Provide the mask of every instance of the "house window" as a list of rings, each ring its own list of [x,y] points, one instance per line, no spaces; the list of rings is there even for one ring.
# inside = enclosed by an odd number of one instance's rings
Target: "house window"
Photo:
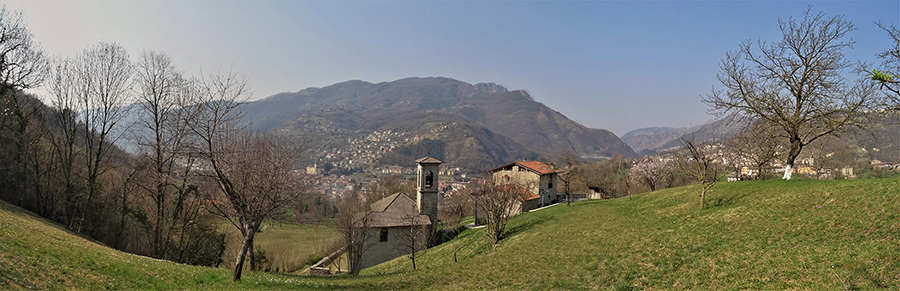
[[[548,188],[553,188],[553,183],[554,182],[550,181],[548,183]]]
[[[380,241],[383,242],[387,242],[388,240],[388,228],[381,228],[380,231]]]

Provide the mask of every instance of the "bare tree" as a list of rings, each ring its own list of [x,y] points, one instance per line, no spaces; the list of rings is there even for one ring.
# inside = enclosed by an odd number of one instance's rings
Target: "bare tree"
[[[705,151],[701,146],[696,144],[692,138],[682,138],[682,148],[688,152],[687,157],[677,157],[676,163],[679,170],[697,180],[701,183],[701,192],[699,193],[700,201],[700,209],[702,210],[705,205],[705,198],[709,189],[711,189],[727,172],[721,171],[719,165],[715,164],[713,156]]]
[[[154,206],[152,211],[154,223],[151,237],[152,253],[154,257],[162,257],[167,251],[169,230],[179,222],[170,219],[182,214],[172,212],[177,209],[184,210],[183,206],[184,198],[172,200],[176,193],[187,194],[183,191],[178,191],[178,176],[183,171],[177,168],[189,167],[192,163],[184,163],[193,159],[185,148],[188,132],[186,110],[183,108],[196,92],[191,83],[183,78],[168,55],[160,52],[143,51],[137,63],[136,86],[139,91],[138,99],[140,102],[136,132],[136,138],[141,154],[141,158],[146,160],[149,179],[142,187]]]
[[[75,85],[78,80],[77,72],[73,60],[66,58],[60,58],[53,62],[47,82],[47,88],[52,97],[51,103],[56,110],[52,121],[56,124],[52,127],[58,131],[52,141],[56,152],[55,156],[59,167],[62,180],[62,219],[65,224],[70,225],[73,214],[68,206],[74,202],[77,190],[76,171],[75,165],[80,153],[76,144],[79,130],[78,113],[84,110],[77,94]]]
[[[232,147],[218,154],[216,165],[209,174],[218,181],[219,191],[228,202],[228,208],[221,208],[219,204],[213,204],[214,210],[226,217],[230,223],[242,232],[243,241],[237,257],[233,280],[240,280],[243,264],[248,254],[253,254],[254,239],[260,228],[263,221],[281,212],[283,208],[297,199],[304,190],[299,176],[292,170],[303,151],[303,143],[271,135],[256,135],[244,132],[231,137],[233,141]],[[255,262],[250,258],[250,269],[255,269]]]
[[[48,64],[38,43],[34,42],[32,33],[28,29],[21,12],[12,12],[7,10],[5,3],[0,9],[0,83],[2,96],[40,86],[44,79]]]
[[[892,47],[876,55],[882,60],[883,73],[876,69],[872,69],[871,78],[880,84],[880,89],[885,90],[884,95],[885,99],[882,105],[886,108],[896,111],[900,109],[900,81],[893,79],[900,74],[900,31],[894,24],[888,25],[879,22],[875,24],[886,32],[892,40]],[[895,74],[892,77],[891,73]]]
[[[442,204],[439,210],[439,221],[444,225],[444,233],[447,239],[454,237],[458,234],[460,225],[463,219],[472,213],[470,196],[459,192],[456,192],[447,199],[441,200]]]
[[[4,144],[0,150],[0,177],[4,189],[0,191],[0,197],[45,217],[50,217],[56,213],[58,208],[57,197],[55,186],[56,163],[53,157],[54,151],[46,144],[52,137],[50,130],[53,124],[48,124],[47,119],[52,113],[38,99],[23,92],[19,92],[10,98],[5,98],[6,102],[12,100],[13,106],[1,109],[9,114],[0,114],[0,144]]]
[[[428,219],[417,213],[407,213],[400,218],[410,226],[403,235],[403,239],[399,241],[398,247],[403,251],[410,260],[412,264],[413,270],[417,270],[416,259],[420,257],[429,246],[433,236],[432,226],[428,225]]]
[[[569,168],[577,166],[581,164],[582,162],[581,158],[573,151],[569,149],[565,149],[567,150],[562,151],[559,156],[559,160],[566,165],[567,168]]]
[[[578,167],[574,170],[574,174],[578,176],[576,186],[583,191],[593,191],[600,194],[602,198],[613,198],[627,195],[631,181],[628,174],[631,161],[618,154],[608,159],[601,161],[583,165]]]
[[[12,156],[12,164],[7,166],[13,183],[8,183],[14,188],[11,192],[25,192],[26,168],[26,150],[35,140],[33,135],[28,134],[31,123],[38,114],[36,100],[23,94],[23,90],[30,89],[41,85],[46,74],[47,62],[39,45],[33,41],[33,36],[27,27],[21,12],[7,11],[5,4],[0,9],[0,117],[0,126],[11,133],[12,142],[14,146]]]
[[[485,228],[485,233],[494,245],[497,245],[504,236],[505,232],[505,228],[509,220],[517,211],[520,206],[519,200],[523,194],[524,188],[516,186],[512,184],[506,185],[497,185],[489,178],[469,184],[469,188],[477,206],[476,215],[480,213],[484,216]]]
[[[616,197],[617,173],[614,168],[608,167],[612,164],[603,162],[597,162],[580,167],[577,172],[581,177],[580,179],[586,189],[599,193],[603,197]]]
[[[351,275],[357,275],[361,269],[362,257],[368,247],[367,241],[370,234],[367,229],[369,222],[370,215],[372,212],[367,202],[372,200],[361,196],[362,192],[357,195],[351,195],[343,198],[339,205],[339,209],[337,223],[337,229],[341,235],[348,262],[348,273]]]
[[[301,193],[299,177],[292,170],[303,151],[305,143],[283,137],[250,133],[239,127],[238,122],[242,115],[239,106],[249,93],[245,78],[230,73],[226,75],[211,75],[199,82],[198,98],[192,106],[191,118],[188,123],[194,139],[193,149],[202,160],[201,167],[207,168],[202,174],[213,180],[226,203],[212,203],[213,211],[224,216],[242,233],[243,241],[236,260],[232,281],[240,280],[246,255],[252,252],[254,238],[264,220],[280,211]],[[250,264],[252,269],[254,263],[251,255]]]
[[[863,125],[864,112],[872,102],[872,85],[859,80],[852,86],[848,85],[842,72],[850,67],[850,62],[844,58],[843,49],[852,47],[855,42],[844,38],[856,28],[841,16],[826,17],[824,13],[812,14],[811,7],[805,11],[802,19],[778,20],[783,39],[772,44],[761,40],[756,47],[750,40],[741,42],[737,51],[728,52],[720,64],[720,72],[716,77],[726,89],[715,90],[703,97],[703,102],[712,107],[712,111],[721,114],[737,112],[770,122],[782,130],[790,142],[790,148],[787,155],[784,179],[790,179],[794,163],[804,146],[819,138],[843,129]]]
[[[232,179],[225,156],[233,152],[238,143],[233,139],[239,135],[241,131],[237,123],[243,114],[238,107],[249,94],[246,79],[238,78],[233,72],[226,75],[214,75],[198,80],[198,85],[196,98],[189,106],[190,111],[188,124],[192,134],[193,149],[202,160],[201,165],[206,168],[201,174],[213,180],[219,193],[225,196],[225,203],[229,203],[232,209],[227,209],[225,205],[215,198],[211,199],[213,211],[227,217],[234,215],[241,215],[242,210],[246,208],[240,193]],[[242,232],[243,243],[234,267],[232,281],[240,280],[242,270],[249,243],[252,243],[255,231],[249,234],[248,230],[258,230],[259,225],[252,225],[256,221],[244,221],[239,218],[237,222],[228,220]]]
[[[571,196],[571,184],[575,182],[575,179],[579,176],[572,170],[575,170],[575,167],[581,164],[581,160],[579,156],[572,151],[566,148],[560,155],[560,159],[565,165],[564,172],[560,174],[559,178],[563,182],[566,199],[566,204],[568,208],[570,206]]]
[[[753,122],[739,133],[726,141],[726,145],[729,151],[734,153],[736,157],[751,162],[751,166],[755,171],[754,179],[760,179],[764,173],[768,173],[770,168],[766,167],[775,159],[782,141],[784,138],[780,135],[781,131],[765,120],[758,120]]]
[[[670,170],[667,162],[657,158],[647,158],[642,160],[632,167],[630,171],[630,177],[634,182],[646,185],[650,188],[651,191],[655,191],[661,180],[667,176]]]
[[[127,52],[121,45],[110,43],[101,43],[86,49],[76,58],[74,65],[76,78],[74,92],[79,100],[81,111],[79,120],[83,129],[82,134],[85,150],[84,160],[87,171],[87,196],[77,208],[83,209],[92,205],[101,188],[98,178],[110,168],[108,163],[110,148],[121,136],[114,131],[120,124],[127,114],[125,106],[130,101],[131,79],[133,68]],[[72,226],[79,230],[82,226],[79,221]]]

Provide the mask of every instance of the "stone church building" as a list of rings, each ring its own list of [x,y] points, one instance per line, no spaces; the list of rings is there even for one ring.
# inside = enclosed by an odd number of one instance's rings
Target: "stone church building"
[[[437,225],[437,218],[439,187],[438,173],[441,162],[433,158],[427,157],[416,160],[417,166],[417,198],[415,202],[405,194],[397,193],[377,201],[371,205],[367,223],[368,235],[365,250],[362,255],[361,268],[364,269],[409,253],[410,234],[417,232],[410,229],[416,227],[423,228],[419,231],[433,231],[432,226]],[[423,250],[427,245],[415,247]],[[422,241],[424,245],[430,242]]]
[[[437,224],[439,185],[438,173],[441,161],[430,157],[416,160],[417,166],[417,197],[415,201],[402,193],[397,193],[384,198],[373,203],[369,206],[369,212],[359,214],[365,216],[364,222],[366,230],[364,249],[361,257],[360,268],[364,269],[410,253],[410,243],[417,244],[415,248],[420,250],[426,248],[430,242],[427,238],[420,241],[417,237],[414,241],[411,237],[428,232],[433,233],[433,226]],[[324,259],[309,269],[311,274],[326,274],[346,271],[346,255],[339,252]],[[343,269],[335,265],[344,265]]]

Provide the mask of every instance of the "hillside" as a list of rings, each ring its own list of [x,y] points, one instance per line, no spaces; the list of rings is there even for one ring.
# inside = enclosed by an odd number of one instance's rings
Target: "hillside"
[[[463,248],[458,254],[459,263],[452,262],[452,252],[472,239],[482,239],[480,233],[472,233],[426,254],[418,264],[428,269],[404,276],[411,284],[438,285],[442,289],[700,289],[704,290],[745,289],[781,290],[786,289],[900,289],[900,207],[900,180],[895,179],[800,181],[775,181],[721,183],[711,191],[707,210],[698,211],[697,186],[668,189],[620,199],[577,202],[570,208],[559,206],[517,217],[509,224],[510,236],[493,250],[482,241]],[[399,259],[365,271],[371,274],[393,274],[410,269],[408,259]]]
[[[747,121],[738,118],[736,114],[732,114],[715,120],[710,121],[698,126],[692,127],[675,128],[671,127],[654,127],[637,129],[630,131],[622,136],[622,140],[637,152],[647,154],[680,146],[682,137],[692,137],[699,141],[718,140],[726,139],[738,133]]]
[[[647,152],[651,152],[674,140],[677,140],[685,134],[691,131],[689,128],[657,127],[651,127],[649,128],[642,128],[630,131],[622,136],[621,140],[631,147],[636,153]]]
[[[832,152],[839,146],[857,153],[866,163],[872,159],[876,159],[887,162],[900,162],[900,135],[896,134],[900,131],[900,116],[895,114],[868,125],[866,129],[855,129],[848,132],[842,132],[820,139],[803,150],[806,151],[819,147],[829,148]],[[735,118],[736,115],[730,115],[693,128],[652,127],[633,130],[623,135],[621,139],[641,155],[645,155],[681,146],[681,137],[692,137],[699,141],[722,141],[731,137],[738,133],[747,121]]]
[[[800,180],[721,183],[711,191],[707,210],[697,211],[696,186],[668,189],[619,199],[585,201],[521,215],[510,221],[508,237],[492,248],[479,230],[466,230],[457,239],[425,252],[417,262],[421,269],[412,272],[408,259],[402,257],[367,270],[359,277],[303,277],[247,272],[242,283],[228,283],[228,270],[186,266],[120,253],[76,236],[10,205],[0,202],[0,289],[417,289],[516,289],[819,289],[900,289],[900,194],[900,179],[870,179],[864,180],[805,181]],[[452,253],[458,249],[456,263]]]
[[[168,289],[252,289],[266,286],[283,288],[286,278],[282,276],[271,276],[267,274],[251,273],[243,283],[231,284],[229,270],[183,265],[120,252],[78,235],[57,224],[36,216],[22,209],[0,201],[0,290],[30,289],[35,290],[50,290],[149,289],[163,290]],[[303,286],[294,281],[290,286]]]
[[[538,156],[554,157],[563,150],[569,149],[588,159],[595,159],[620,154],[633,157],[635,152],[608,130],[588,128],[536,101],[524,90],[510,91],[499,85],[488,83],[471,84],[447,78],[409,78],[375,84],[362,81],[348,81],[321,88],[308,88],[297,92],[277,94],[245,105],[245,122],[252,122],[254,129],[261,130],[279,129],[288,131],[317,132],[317,138],[326,140],[325,145],[375,131],[388,131],[439,140],[445,145],[444,149],[456,149],[460,152],[473,154],[467,156],[449,152],[431,153],[432,156],[444,156],[448,165],[464,167],[472,171],[483,170],[515,159]],[[416,147],[410,141],[401,145]],[[392,164],[388,160],[380,164]]]

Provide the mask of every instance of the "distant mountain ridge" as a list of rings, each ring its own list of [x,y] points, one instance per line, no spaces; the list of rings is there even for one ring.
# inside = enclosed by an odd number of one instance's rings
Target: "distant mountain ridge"
[[[535,156],[554,157],[561,151],[568,149],[586,158],[595,159],[621,154],[631,157],[635,155],[634,151],[608,130],[588,128],[569,119],[562,114],[536,101],[524,90],[511,90],[493,83],[471,84],[448,78],[432,77],[428,78],[407,78],[390,82],[372,83],[356,80],[344,82],[321,88],[309,88],[291,93],[280,93],[245,105],[245,122],[251,122],[256,130],[297,130],[303,128],[333,128],[338,131],[402,131],[433,140],[440,140],[443,145],[440,153],[430,153],[437,158],[443,157],[451,164],[463,164],[471,170],[481,170],[516,159]],[[412,143],[403,146],[416,146]]]
[[[693,127],[683,127],[679,128],[671,127],[650,127],[631,130],[620,138],[640,155],[652,154],[659,151],[681,146],[681,139],[685,137],[692,137],[696,140],[706,142],[712,140],[720,140],[730,138],[739,132],[742,126],[747,124],[748,120],[739,118],[733,114],[718,119],[707,122],[699,126]]]
[[[653,151],[660,148],[667,143],[678,139],[685,134],[691,131],[689,128],[659,127],[650,127],[646,128],[642,128],[630,131],[621,137],[621,140],[631,147],[635,152],[639,153]]]
[[[696,127],[686,128],[656,127],[644,128],[633,130],[622,136],[622,140],[638,152],[641,156],[669,150],[681,146],[681,137],[692,138],[696,141],[705,142],[722,142],[736,135],[750,122],[748,118],[732,114]],[[852,130],[845,132],[839,132],[826,138],[822,138],[817,142],[830,143],[830,148],[850,147],[866,158],[892,162],[900,161],[900,138],[897,134],[900,130],[900,116],[895,114],[883,117],[881,121],[875,121],[862,130]],[[813,147],[807,145],[806,150]]]

